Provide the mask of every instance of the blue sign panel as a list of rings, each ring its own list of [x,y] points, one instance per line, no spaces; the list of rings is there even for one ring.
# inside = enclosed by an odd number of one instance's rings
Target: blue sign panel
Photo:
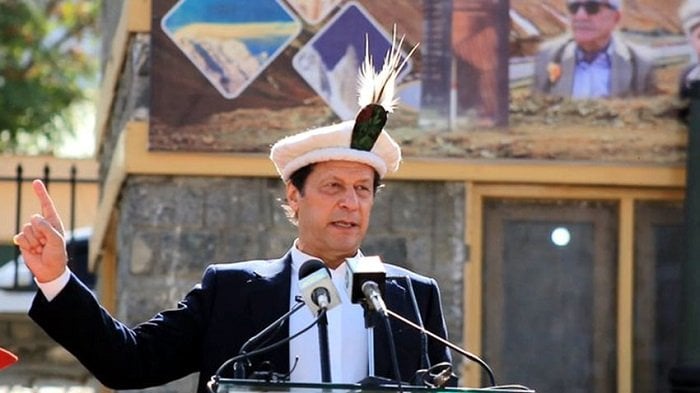
[[[360,65],[364,59],[366,38],[368,38],[370,52],[377,72],[383,66],[385,56],[391,47],[392,38],[382,28],[358,3],[350,2],[341,9],[333,20],[329,21],[294,57],[292,63],[294,68],[343,121],[353,118],[359,109],[357,102],[357,82]],[[409,72],[411,67],[409,61],[402,73]]]
[[[281,2],[274,0],[181,0],[161,19],[161,27],[166,34],[225,98],[235,98],[258,76],[301,31],[301,23]]]

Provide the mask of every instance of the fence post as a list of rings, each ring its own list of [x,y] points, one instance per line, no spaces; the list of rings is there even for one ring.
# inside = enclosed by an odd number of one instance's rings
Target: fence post
[[[70,221],[71,239],[73,239],[75,230],[75,219],[76,215],[75,208],[76,193],[77,173],[77,169],[74,163],[71,167],[69,184],[70,182]]]
[[[75,165],[72,165],[71,168],[69,181],[70,189],[70,205],[69,228],[71,236],[66,245],[68,253],[69,258],[68,263],[70,268],[75,271],[75,267],[71,266],[75,261],[73,260],[75,253],[75,210],[76,188],[76,175],[77,171]]]
[[[48,192],[49,189],[50,175],[50,168],[48,164],[45,164],[43,170],[43,181]]]
[[[20,229],[21,218],[22,196],[23,168],[21,164],[18,164],[16,170],[16,191],[17,189],[16,197],[17,195],[16,204],[16,212],[15,233],[19,233]],[[14,248],[14,257],[13,261],[14,265],[14,277],[13,288],[18,288],[19,276],[19,247],[15,245]]]
[[[83,239],[76,239],[77,213],[77,197],[78,191],[77,187],[79,183],[98,183],[98,179],[79,179],[78,174],[78,165],[72,162],[68,176],[56,176],[56,171],[51,169],[50,163],[45,163],[43,167],[43,174],[32,174],[27,172],[26,164],[17,163],[15,173],[0,177],[0,185],[9,184],[8,190],[14,183],[16,193],[14,233],[20,233],[25,219],[22,215],[25,189],[24,183],[31,183],[34,178],[41,178],[48,190],[51,183],[55,182],[68,186],[69,210],[66,216],[68,217],[64,223],[65,237],[70,233],[70,238],[66,237],[66,246],[69,257],[69,266],[76,271],[84,271],[82,249]],[[21,251],[19,247],[13,244],[9,253],[12,260],[0,262],[1,263],[7,262],[7,268],[15,268],[5,273],[11,281],[0,289],[23,291],[35,288],[34,281],[30,279],[28,283],[25,282],[27,273],[21,258]],[[0,190],[5,190],[4,186]]]

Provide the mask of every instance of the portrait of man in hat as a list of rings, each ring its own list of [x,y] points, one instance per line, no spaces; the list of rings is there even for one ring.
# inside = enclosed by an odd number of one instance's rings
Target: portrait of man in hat
[[[680,98],[688,98],[690,87],[693,82],[700,80],[700,64],[697,62],[700,55],[700,1],[696,0],[686,0],[681,6],[678,11],[680,20],[689,45],[692,49],[692,58],[694,59],[681,73],[679,77],[679,83],[678,90]]]
[[[566,8],[569,14],[570,31],[562,36],[541,44],[535,59],[533,91],[553,95],[576,99],[591,99],[635,96],[656,93],[653,59],[649,50],[630,42],[616,31],[622,17],[623,7],[623,0],[566,0]]]

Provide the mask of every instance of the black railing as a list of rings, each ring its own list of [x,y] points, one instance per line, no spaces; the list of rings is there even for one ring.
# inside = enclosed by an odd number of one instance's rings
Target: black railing
[[[47,163],[43,168],[42,179],[48,190],[53,183],[69,183],[69,197],[70,207],[68,213],[68,229],[70,235],[68,239],[67,249],[69,257],[69,266],[75,273],[80,272],[81,277],[89,284],[94,284],[94,277],[87,271],[87,238],[83,239],[76,238],[76,201],[77,183],[97,184],[98,180],[93,178],[79,178],[76,166],[71,165],[69,177],[52,177],[50,168]],[[29,217],[22,217],[22,207],[23,185],[31,182],[37,177],[24,177],[24,167],[19,163],[16,168],[16,174],[13,178],[0,176],[0,183],[14,183],[16,191],[15,213],[15,233],[19,233],[24,222]],[[14,246],[13,260],[9,262],[14,264],[12,285],[1,289],[22,290],[28,290],[34,287],[33,279],[28,283],[20,283],[20,272],[23,263],[20,258],[20,252],[18,247]],[[0,261],[0,269],[2,266],[4,261]]]

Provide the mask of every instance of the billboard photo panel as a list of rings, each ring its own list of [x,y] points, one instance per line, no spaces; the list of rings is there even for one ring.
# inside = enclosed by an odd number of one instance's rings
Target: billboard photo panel
[[[680,164],[685,162],[687,127],[686,121],[687,103],[681,95],[682,79],[700,75],[700,67],[693,71],[698,57],[684,31],[678,12],[683,0],[619,0],[618,5],[587,10],[563,0],[410,0],[393,2],[364,0],[325,1],[263,0],[254,2],[221,0],[189,1],[166,0],[152,3],[154,20],[163,28],[153,30],[149,149],[268,153],[269,145],[284,135],[353,118],[357,109],[357,76],[367,34],[375,66],[380,68],[395,25],[398,36],[405,35],[404,52],[419,44],[398,82],[399,107],[390,116],[386,129],[402,144],[405,156],[445,158],[592,161],[627,163]],[[591,46],[588,28],[594,19],[610,33],[601,48]]]

